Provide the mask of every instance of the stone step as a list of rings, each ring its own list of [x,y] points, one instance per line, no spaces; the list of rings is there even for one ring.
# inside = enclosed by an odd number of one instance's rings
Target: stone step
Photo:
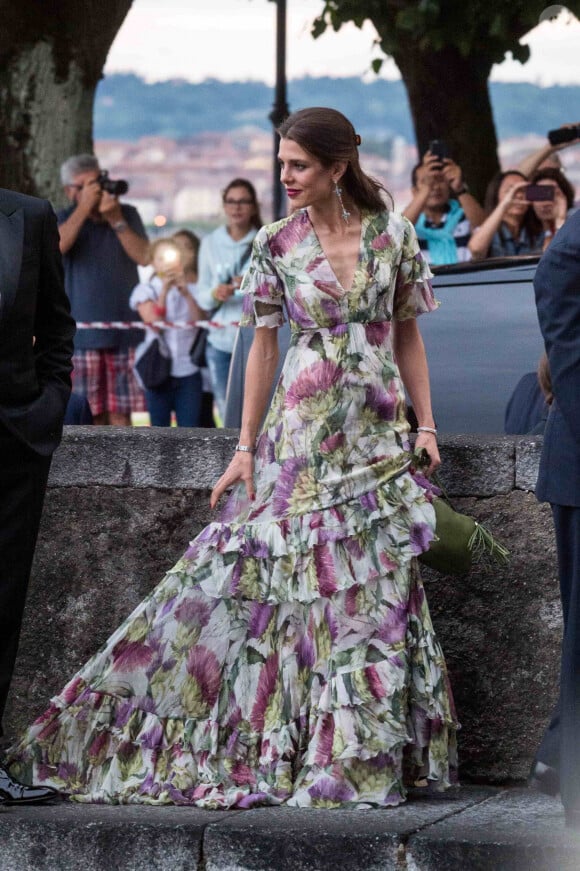
[[[52,806],[0,808],[0,871],[209,871],[413,871],[578,871],[580,867],[580,834],[565,828],[560,802],[522,789],[503,789],[469,786],[440,795],[413,795],[407,804],[390,810],[345,810],[274,808],[222,812],[176,807],[74,805],[66,802]]]

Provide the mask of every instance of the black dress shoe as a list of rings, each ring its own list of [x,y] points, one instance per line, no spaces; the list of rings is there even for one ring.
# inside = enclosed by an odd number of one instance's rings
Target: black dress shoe
[[[59,797],[59,793],[55,790],[49,787],[35,786],[29,786],[22,783],[17,780],[10,775],[2,763],[0,763],[0,803],[4,805],[16,805],[35,804],[53,801]]]
[[[535,760],[532,765],[528,779],[528,787],[534,790],[550,796],[557,796],[560,791],[560,780],[559,773],[557,769],[538,760]]]

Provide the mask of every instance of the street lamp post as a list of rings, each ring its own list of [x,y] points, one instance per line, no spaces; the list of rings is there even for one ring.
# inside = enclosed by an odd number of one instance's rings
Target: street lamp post
[[[275,95],[272,111],[269,116],[274,128],[274,139],[272,199],[273,219],[278,220],[284,216],[283,207],[283,189],[280,182],[279,173],[278,157],[279,137],[276,131],[278,127],[290,113],[287,101],[286,78],[286,0],[273,0],[276,4],[277,9],[276,20],[276,72]]]

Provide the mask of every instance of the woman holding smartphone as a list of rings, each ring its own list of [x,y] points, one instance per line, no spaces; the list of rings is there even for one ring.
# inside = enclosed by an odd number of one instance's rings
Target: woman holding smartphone
[[[533,177],[533,187],[538,189],[538,194],[543,191],[546,195],[533,200],[532,206],[537,228],[536,232],[543,237],[543,251],[548,247],[557,231],[562,227],[574,205],[575,192],[573,187],[561,170],[554,167],[547,167],[536,172]]]
[[[491,257],[514,256],[541,253],[543,240],[533,216],[530,202],[526,197],[526,190],[529,185],[528,179],[517,170],[509,170],[497,174],[489,185],[486,197],[486,206],[489,212],[488,216],[480,226],[475,228],[467,246],[475,261]]]

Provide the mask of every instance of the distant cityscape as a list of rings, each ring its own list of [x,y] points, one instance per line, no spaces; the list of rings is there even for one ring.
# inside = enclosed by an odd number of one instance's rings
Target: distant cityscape
[[[181,80],[148,83],[135,74],[109,74],[98,85],[94,116],[96,151],[104,168],[114,177],[126,178],[130,184],[128,200],[136,204],[152,232],[185,224],[203,232],[222,221],[221,192],[230,179],[240,176],[249,178],[256,186],[265,222],[272,220],[273,141],[268,115],[272,106],[273,92],[267,84],[253,81],[225,82],[211,79],[197,84]],[[333,106],[352,118],[362,138],[361,157],[364,168],[379,179],[392,194],[397,208],[404,208],[410,197],[410,172],[416,160],[412,121],[403,82],[377,79],[367,82],[354,78],[306,77],[288,81],[288,100],[292,109],[308,105]],[[579,120],[569,116],[580,96],[580,86],[542,88],[528,83],[491,83],[490,92],[504,169],[516,165],[521,158],[544,144],[547,131],[564,123]],[[580,146],[562,151],[562,158],[570,179],[580,189]]]
[[[123,199],[137,206],[145,223],[158,232],[163,232],[163,227],[189,225],[204,232],[222,221],[221,191],[231,179],[240,176],[250,179],[256,187],[264,221],[271,221],[272,215],[273,143],[271,134],[257,127],[249,126],[222,133],[203,133],[179,140],[161,136],[144,136],[136,141],[98,140],[94,145],[102,167],[109,170],[111,177],[128,179],[130,186],[129,194]],[[363,141],[361,152],[363,168],[382,182],[391,193],[398,209],[403,209],[410,197],[410,172],[417,159],[416,148],[402,137],[396,136],[384,142],[384,155],[374,141],[372,152],[365,154]],[[500,144],[500,157],[503,168],[513,167],[525,156],[545,143],[545,138],[535,134],[507,138]],[[562,152],[562,159],[569,180],[580,190],[580,146]]]

